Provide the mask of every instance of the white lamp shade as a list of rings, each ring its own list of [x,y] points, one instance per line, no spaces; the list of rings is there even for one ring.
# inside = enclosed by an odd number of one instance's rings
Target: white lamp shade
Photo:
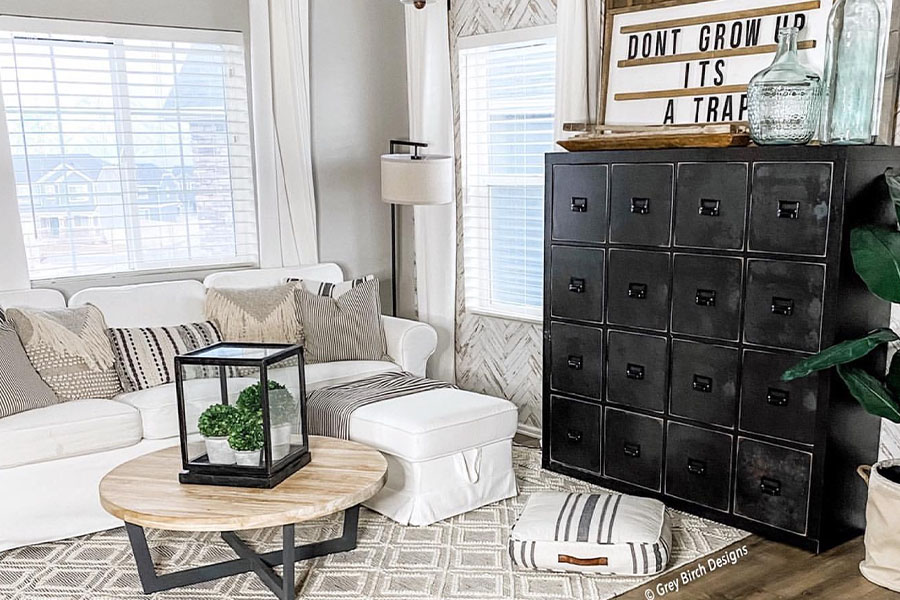
[[[454,195],[453,157],[441,155],[422,155],[416,158],[409,154],[390,154],[381,157],[382,199],[385,203],[409,205],[439,205],[452,203]]]

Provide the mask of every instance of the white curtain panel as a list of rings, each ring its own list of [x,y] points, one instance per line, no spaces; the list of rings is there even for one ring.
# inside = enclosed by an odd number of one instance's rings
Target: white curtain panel
[[[258,177],[274,178],[274,188],[271,181],[259,180],[262,259],[262,266],[294,266],[318,262],[315,192],[313,183],[310,111],[310,72],[309,0],[268,0],[268,32],[264,26],[256,28],[255,36],[268,36],[268,73],[256,78],[254,83],[268,86],[262,94],[254,94],[256,111],[261,111],[256,120],[258,160],[270,164],[258,166]],[[266,234],[268,229],[277,232],[278,245]],[[277,203],[266,197],[266,189],[274,193]],[[254,66],[266,65],[264,60],[254,60]],[[259,128],[259,123],[266,118],[271,122]],[[253,47],[263,50],[257,42]],[[270,98],[268,103],[259,100]]]
[[[571,135],[563,132],[563,124],[569,122],[596,123],[598,118],[600,86],[602,71],[602,53],[604,0],[559,0],[557,7],[557,68],[556,91],[556,140],[565,139]]]
[[[8,131],[2,94],[0,94],[0,187],[0,234],[0,252],[3,256],[0,260],[0,291],[5,291],[27,289],[31,287],[24,240],[19,213],[16,184]]]
[[[422,10],[407,5],[405,17],[406,27],[410,139],[429,143],[428,153],[454,155],[448,12],[445,1],[428,3]],[[456,209],[453,203],[440,206],[415,206],[416,289],[419,319],[433,326],[438,332],[437,351],[429,362],[429,377],[450,382],[455,381],[455,349]]]

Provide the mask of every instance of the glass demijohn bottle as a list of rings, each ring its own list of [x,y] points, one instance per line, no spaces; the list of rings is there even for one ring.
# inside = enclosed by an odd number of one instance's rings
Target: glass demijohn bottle
[[[748,86],[748,108],[751,138],[758,144],[804,144],[809,142],[815,134],[821,109],[822,95],[821,77],[817,72],[799,61],[797,38],[799,33],[797,28],[781,28],[778,33],[778,49],[773,63],[753,77]]]

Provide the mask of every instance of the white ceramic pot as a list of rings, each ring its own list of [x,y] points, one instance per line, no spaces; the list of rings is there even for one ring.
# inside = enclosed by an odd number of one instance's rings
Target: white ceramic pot
[[[252,451],[234,451],[237,465],[241,466],[256,467],[260,465],[260,458],[261,450],[254,450]]]
[[[274,426],[271,431],[272,451],[273,463],[287,456],[290,450],[291,430],[292,428],[290,424],[284,424],[282,425]]]
[[[230,465],[235,463],[235,454],[228,442],[228,437],[204,437],[208,460],[210,464]]]

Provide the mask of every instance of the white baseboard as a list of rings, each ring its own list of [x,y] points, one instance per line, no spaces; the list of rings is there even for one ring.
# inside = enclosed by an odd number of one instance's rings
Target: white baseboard
[[[523,424],[519,424],[517,430],[518,433],[532,438],[541,439],[542,435],[541,429],[536,427]]]

